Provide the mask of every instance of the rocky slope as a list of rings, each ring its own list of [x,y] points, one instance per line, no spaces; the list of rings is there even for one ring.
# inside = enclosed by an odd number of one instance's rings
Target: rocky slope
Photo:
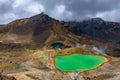
[[[5,25],[1,25],[0,30],[0,42],[3,44],[11,44],[9,43],[16,44],[25,44],[26,47],[26,44],[30,46],[31,45],[36,45],[41,48],[44,47],[50,47],[51,45],[52,44],[56,42],[60,42],[64,44],[64,45],[71,46],[71,47],[74,46],[79,43],[80,44],[94,45],[98,47],[105,46],[112,42],[114,42],[113,46],[115,46],[114,44],[119,42],[120,40],[120,23],[110,22],[105,21],[99,18],[95,18],[78,22],[77,21],[71,22],[65,22],[63,21],[61,22],[52,18],[47,15],[43,13],[36,15],[29,18],[22,19],[16,20]],[[118,52],[117,54],[119,54],[119,49]],[[120,55],[116,55],[114,56],[118,56]],[[114,54],[114,49],[113,52]]]
[[[21,44],[23,43],[28,44],[26,43],[31,44],[38,44],[43,47],[43,45],[51,44],[52,43],[58,41],[67,41],[74,44],[79,41],[79,37],[75,35],[70,32],[67,32],[67,28],[66,30],[63,25],[58,21],[54,19],[43,13],[37,15],[26,19],[22,19],[14,21],[2,27],[0,27],[0,38],[1,42],[6,43],[21,43]]]
[[[79,22],[69,22],[68,24],[64,23],[69,27],[69,30],[75,34],[81,36],[79,35],[83,35],[90,38],[105,42],[119,42],[120,40],[120,23],[112,22],[105,21],[100,18],[91,18],[93,19],[86,20]],[[72,25],[71,27],[69,26]]]

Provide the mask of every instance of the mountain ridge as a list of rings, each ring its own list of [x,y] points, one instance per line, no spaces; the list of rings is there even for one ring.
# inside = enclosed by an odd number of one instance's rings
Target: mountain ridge
[[[113,44],[113,48],[117,42],[118,43],[120,40],[120,23],[111,22],[105,21],[100,18],[93,18],[88,20],[84,20],[80,22],[72,21],[68,22],[62,21],[57,20],[48,16],[47,14],[42,13],[37,15],[36,15],[29,18],[19,19],[11,22],[5,25],[2,25],[0,28],[0,41],[4,44],[14,43],[25,44],[35,44],[40,46],[41,48],[45,46],[49,47],[52,44],[58,42],[60,42],[67,46],[76,46],[76,44],[83,44],[100,46],[104,46],[108,45],[109,46],[108,44],[113,42],[114,46]],[[119,53],[118,46],[117,48],[117,49]]]
[[[94,40],[95,39],[97,38],[98,41],[99,40],[104,41],[103,39],[107,37],[109,40],[107,40],[104,42],[109,41],[118,41],[116,42],[120,41],[119,35],[117,35],[118,34],[120,34],[120,23],[112,22],[105,21],[100,18],[96,17],[98,18],[92,18],[88,20],[84,20],[80,22],[73,22],[75,21],[67,22],[63,21],[63,23],[55,19],[50,17],[46,14],[45,13],[41,13],[41,14],[36,15],[29,18],[19,19],[11,22],[5,25],[0,25],[3,27],[0,27],[0,33],[8,32],[16,34],[24,35],[32,32],[29,32],[34,29],[35,26],[37,31],[34,32],[35,35],[38,32],[40,32],[40,28],[49,29],[49,27],[53,26],[54,21],[56,23],[62,24],[61,25],[63,28],[64,26],[66,30],[68,30],[74,34],[78,36],[82,35],[91,36],[92,36]],[[103,37],[100,39],[98,39],[98,37]],[[111,37],[114,36],[114,39]],[[116,34],[117,36],[117,37],[116,39]],[[97,36],[97,33],[98,35],[98,36]],[[110,38],[108,38],[109,36]]]

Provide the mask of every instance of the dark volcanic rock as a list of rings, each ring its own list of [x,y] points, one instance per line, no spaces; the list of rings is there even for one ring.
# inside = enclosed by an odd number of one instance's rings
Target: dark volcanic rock
[[[79,35],[84,35],[84,36],[89,38],[94,39],[105,42],[113,42],[113,41],[115,42],[120,41],[120,23],[111,22],[107,22],[99,18],[92,18],[94,19],[86,20],[85,20],[81,22],[70,22],[69,21],[68,26],[71,25],[73,26],[68,28],[70,29],[69,30],[75,34],[81,36]]]
[[[18,80],[15,78],[10,76],[0,75],[0,80]]]
[[[108,44],[108,47],[106,53],[111,56],[118,57],[120,57],[120,42],[116,42],[118,43],[112,43]]]

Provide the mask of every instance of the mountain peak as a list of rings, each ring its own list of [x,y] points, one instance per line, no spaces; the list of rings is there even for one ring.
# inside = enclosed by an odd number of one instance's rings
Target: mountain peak
[[[31,22],[38,21],[38,22],[41,21],[46,21],[44,22],[48,21],[47,22],[52,20],[54,19],[48,16],[48,15],[43,12],[39,14],[31,17],[29,18],[30,22],[33,21]]]
[[[105,21],[104,20],[98,17],[94,18],[92,18],[87,20],[83,20],[88,22],[92,23],[90,22],[94,23],[101,24]]]
[[[49,16],[43,12],[37,15],[40,15]]]
[[[34,15],[38,17],[38,16],[42,16],[40,17],[45,16],[49,16],[43,12],[37,15]]]
[[[93,18],[90,20],[97,21],[104,21],[104,20],[98,17],[94,18]]]
[[[31,17],[30,18],[40,19],[41,18],[46,18],[44,17],[48,18],[49,16],[43,12],[41,13]]]

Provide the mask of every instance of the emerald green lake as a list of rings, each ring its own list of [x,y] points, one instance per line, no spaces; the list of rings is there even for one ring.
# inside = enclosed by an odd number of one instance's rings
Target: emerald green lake
[[[93,69],[98,67],[102,64],[108,61],[108,59],[102,56],[91,55],[81,54],[73,54],[69,55],[61,56],[56,56],[55,59],[55,64],[56,68],[60,69],[58,70],[67,71],[85,71]]]

